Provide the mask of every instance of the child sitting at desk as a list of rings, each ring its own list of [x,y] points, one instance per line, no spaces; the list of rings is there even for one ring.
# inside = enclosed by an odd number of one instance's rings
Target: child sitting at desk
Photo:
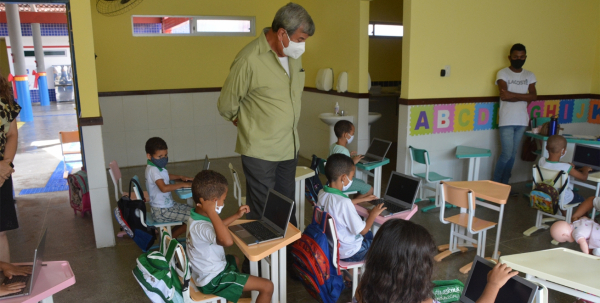
[[[343,154],[349,157],[351,157],[355,165],[365,156],[362,155],[357,155],[356,151],[350,152],[347,147],[348,144],[352,142],[354,138],[355,128],[351,122],[344,120],[339,120],[334,126],[334,132],[338,140],[330,146],[330,150],[329,155],[338,154]],[[358,179],[355,179],[352,184],[347,190],[350,191],[356,191],[360,194],[356,198],[352,200],[354,204],[372,200],[376,198],[373,194],[373,187],[362,180]]]
[[[0,261],[0,271],[2,272],[6,279],[12,279],[13,276],[24,276],[32,274],[32,266],[18,266]],[[7,281],[5,279],[3,283],[0,287],[0,297],[19,292],[26,287],[26,282],[18,282],[6,284],[3,284]]]
[[[325,174],[329,182],[329,186],[325,185],[318,195],[318,204],[323,210],[331,215],[335,221],[338,238],[340,242],[339,253],[341,261],[353,262],[362,261],[368,250],[373,239],[373,235],[370,229],[376,218],[385,208],[382,203],[370,210],[368,218],[363,222],[356,209],[353,203],[342,191],[348,190],[353,182],[355,170],[354,163],[350,157],[342,154],[333,154],[327,159],[327,163],[325,167]]]
[[[214,171],[206,170],[197,174],[193,182],[192,189],[193,199],[196,204],[195,210],[191,210],[191,216],[189,220],[189,230],[186,248],[192,271],[192,278],[203,294],[214,294],[233,302],[237,302],[243,291],[260,291],[256,303],[270,303],[274,289],[273,283],[269,280],[241,273],[238,270],[240,263],[237,257],[230,255],[225,255],[224,248],[233,245],[233,239],[227,226],[250,211],[249,206],[243,204],[234,215],[222,220],[219,215],[223,209],[228,190],[228,182],[224,176]]]
[[[158,222],[187,221],[192,207],[175,202],[172,197],[171,192],[181,188],[190,187],[192,179],[184,176],[169,174],[165,167],[168,162],[168,148],[166,142],[162,139],[158,137],[154,137],[147,140],[145,147],[147,158],[147,166],[145,171],[146,185],[150,199],[150,208],[154,221]],[[175,239],[186,230],[185,222],[183,225],[173,228],[172,235]],[[189,181],[186,183],[170,184],[170,180],[174,180]]]
[[[591,168],[586,166],[579,169],[573,169],[573,164],[570,163],[560,162],[560,160],[566,153],[567,141],[562,135],[553,135],[548,138],[546,148],[549,155],[547,159],[542,157],[538,163],[539,167],[542,168],[559,171],[563,171],[571,176],[581,180],[587,180],[589,171],[591,171]],[[568,204],[581,203],[582,201],[585,205],[587,203],[591,204],[595,197],[590,197],[585,199],[580,195],[573,192],[573,185],[570,181],[564,191],[564,200],[559,202],[563,205]],[[564,216],[564,212],[562,209],[561,211]],[[576,218],[574,214],[572,218]],[[577,218],[581,217],[580,214]]]
[[[438,303],[431,297],[433,288],[432,280],[434,263],[433,257],[437,252],[435,244],[431,235],[423,226],[407,221],[399,219],[391,219],[384,223],[379,230],[365,259],[365,270],[362,276],[353,300],[354,303],[384,303],[393,302]],[[488,273],[487,282],[482,294],[476,302],[481,303],[493,303],[501,287],[512,277],[519,273],[504,264],[498,264]]]

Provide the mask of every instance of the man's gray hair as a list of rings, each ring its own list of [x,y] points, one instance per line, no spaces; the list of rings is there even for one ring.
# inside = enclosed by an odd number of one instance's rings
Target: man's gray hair
[[[311,17],[305,9],[301,5],[291,2],[279,9],[276,14],[272,23],[272,31],[277,32],[279,28],[285,29],[290,36],[294,34],[298,28],[302,27],[302,31],[310,36],[314,34],[315,30],[315,26],[313,21]]]

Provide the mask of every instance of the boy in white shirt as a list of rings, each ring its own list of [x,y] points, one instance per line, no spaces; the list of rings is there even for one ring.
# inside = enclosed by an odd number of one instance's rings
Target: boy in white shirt
[[[190,187],[192,179],[184,176],[169,174],[165,167],[168,162],[168,148],[166,142],[162,139],[158,137],[154,137],[147,140],[145,147],[147,158],[147,166],[145,172],[146,186],[150,199],[149,204],[154,221],[158,222],[187,221],[192,207],[174,201],[170,192],[181,188]],[[186,230],[185,223],[172,229],[172,235],[175,239]],[[170,184],[170,180],[180,180],[185,182]]]
[[[354,163],[350,157],[342,154],[332,154],[327,160],[325,168],[325,174],[329,182],[329,186],[325,186],[319,193],[318,198],[318,204],[323,210],[331,215],[335,221],[338,238],[340,242],[339,253],[341,260],[349,262],[363,261],[373,239],[373,235],[370,229],[376,218],[385,208],[382,203],[370,210],[367,221],[363,221],[357,212],[353,203],[342,191],[347,190],[353,182],[355,171]]]
[[[573,164],[570,163],[560,162],[560,160],[566,153],[567,141],[562,135],[553,135],[548,138],[546,148],[549,154],[548,158],[540,158],[538,163],[539,167],[559,171],[563,171],[569,175],[571,180],[573,177],[582,180],[587,180],[588,174],[591,169],[590,167],[583,167],[578,170],[573,168]],[[568,185],[564,190],[564,197],[561,205],[579,203],[592,205],[594,198],[593,196],[586,199],[580,195],[573,192],[573,185],[570,179],[568,184]],[[574,221],[583,215],[586,211],[579,211],[583,208],[580,206],[575,212],[572,217]],[[564,211],[562,211],[564,216]]]
[[[233,245],[233,239],[227,226],[250,211],[249,206],[243,204],[234,215],[222,220],[219,215],[223,209],[228,190],[228,182],[224,176],[214,171],[206,170],[196,175],[193,182],[192,189],[193,199],[196,203],[196,208],[192,211],[188,222],[189,228],[186,248],[191,267],[193,280],[203,294],[214,294],[233,302],[237,302],[243,291],[260,291],[256,303],[266,303],[271,301],[274,288],[272,281],[239,272],[240,261],[237,257],[230,255],[225,255],[224,248]]]

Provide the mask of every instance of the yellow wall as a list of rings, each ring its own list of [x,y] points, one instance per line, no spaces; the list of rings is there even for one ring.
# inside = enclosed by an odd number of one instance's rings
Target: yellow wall
[[[94,59],[94,40],[92,36],[92,21],[90,17],[93,6],[87,1],[70,1],[71,18],[75,53],[73,54],[77,67],[77,79],[81,113],[80,117],[96,117],[100,116],[96,69],[96,63]]]
[[[433,0],[405,0],[404,17],[405,32],[403,49],[404,57],[402,98],[430,98],[488,96],[498,95],[494,83],[496,71],[509,65],[507,57],[511,44],[522,43],[528,48],[528,58],[524,67],[534,72],[538,80],[538,94],[569,94],[590,93],[595,60],[598,52],[598,25],[599,5],[597,0],[566,1],[558,0],[541,0],[521,1],[517,0],[495,1],[464,0],[460,1]],[[443,79],[439,74],[444,65],[451,65],[451,76]]]
[[[593,67],[592,82],[591,93],[596,94],[600,94],[600,23],[599,21],[596,27],[596,40],[595,59]],[[600,2],[596,5],[600,7]],[[600,15],[598,12],[597,15]]]
[[[3,77],[7,77],[10,72],[10,68],[9,64],[8,53],[6,52],[0,52],[0,72]],[[0,49],[6,49],[6,39],[4,38],[0,38]]]
[[[369,70],[372,81],[397,81],[401,80],[402,66],[402,39],[374,38],[369,38]],[[403,14],[403,0],[373,0],[370,4],[370,22],[377,22],[402,24]]]

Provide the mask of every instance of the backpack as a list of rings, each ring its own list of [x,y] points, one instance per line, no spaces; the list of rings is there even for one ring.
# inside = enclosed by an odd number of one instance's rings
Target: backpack
[[[321,166],[319,163],[323,161],[315,155],[312,155],[312,161],[309,168],[315,171],[315,175],[310,177],[305,180],[305,185],[306,197],[313,202],[313,205],[317,205],[318,199],[318,194],[323,187],[321,180],[319,178],[319,170]]]
[[[318,301],[324,303],[335,303],[338,299],[344,287],[343,278],[340,271],[336,269],[331,259],[332,255],[326,231],[328,219],[332,218],[324,211],[320,221],[317,220],[317,208],[315,207],[312,223],[307,226],[300,240],[294,242],[291,246],[291,254],[293,261],[293,271],[298,275],[309,294]]]
[[[190,267],[182,245],[175,239],[167,239],[170,238],[169,232],[163,231],[162,236],[161,243],[159,251],[145,253],[136,259],[137,266],[133,270],[133,275],[152,302],[157,303],[184,303],[184,296],[189,296]]]
[[[459,280],[455,279],[456,280],[444,280],[432,281],[434,285],[433,292],[433,296],[435,300],[441,303],[448,303],[460,301],[460,298],[464,288],[464,284]]]
[[[131,179],[129,187],[129,196],[123,196],[117,203],[120,213],[119,215],[115,209],[115,216],[120,225],[126,232],[128,231],[133,233],[133,241],[145,252],[153,245],[156,239],[155,228],[147,226],[143,220],[146,215],[146,209],[145,200],[142,195],[141,200],[131,200],[132,192],[132,186],[137,186],[141,193],[141,186],[135,179]]]
[[[536,165],[537,170],[542,181],[543,182],[538,183],[534,181],[535,185],[534,189],[530,192],[530,205],[531,207],[552,215],[554,215],[558,212],[559,208],[559,201],[560,195],[568,184],[568,179],[558,191],[554,186],[556,183],[562,176],[566,172],[560,171],[557,176],[554,180],[545,180],[539,167]]]
[[[84,217],[86,212],[91,212],[91,204],[88,184],[87,175],[86,171],[81,170],[73,174],[68,174],[67,180],[69,188],[69,192],[70,204],[74,211],[76,216],[78,210],[80,212],[82,217]]]

